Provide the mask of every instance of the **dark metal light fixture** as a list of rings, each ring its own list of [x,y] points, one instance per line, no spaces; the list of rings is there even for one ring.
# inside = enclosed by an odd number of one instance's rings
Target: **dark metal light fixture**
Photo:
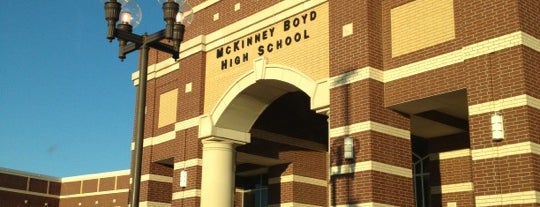
[[[108,38],[110,42],[115,38],[114,32],[115,28],[115,25],[119,18],[119,14],[121,6],[121,4],[117,2],[115,1],[117,0],[112,0],[110,1],[105,3],[105,15],[106,15],[105,19],[107,20],[108,25],[107,40]]]
[[[166,21],[165,33],[165,37],[169,39],[172,38],[173,29],[175,22],[175,18],[179,10],[179,4],[173,1],[168,1],[163,3],[163,8],[162,6],[163,12],[163,16],[165,23]]]
[[[166,23],[166,29],[161,30],[150,35],[138,35],[133,33],[133,28],[137,26],[140,22],[142,15],[140,8],[135,0],[110,0],[104,2],[105,16],[108,25],[107,38],[110,42],[117,37],[119,44],[119,59],[124,60],[128,54],[136,50],[140,50],[139,63],[139,82],[137,95],[135,135],[134,160],[132,172],[133,180],[131,194],[131,207],[139,207],[139,198],[141,175],[143,145],[144,133],[144,123],[146,100],[146,88],[148,61],[148,53],[150,48],[156,49],[171,54],[173,59],[179,59],[179,52],[180,44],[183,39],[185,24],[191,24],[193,17],[192,7],[184,0],[157,0],[163,4],[164,19]],[[167,39],[173,42],[172,46],[161,41]]]

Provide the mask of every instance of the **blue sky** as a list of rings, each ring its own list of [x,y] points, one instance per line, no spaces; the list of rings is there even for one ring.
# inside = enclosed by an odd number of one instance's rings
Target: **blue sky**
[[[130,53],[123,63],[117,58],[118,44],[116,40],[109,44],[106,38],[106,22],[104,18],[103,3],[99,0],[58,0],[52,1],[37,0],[33,1],[5,1],[0,8],[0,63],[0,163],[0,167],[60,177],[127,169],[130,167],[130,146],[133,130],[133,121],[136,90],[131,80],[131,75],[137,68],[138,53]],[[134,31],[140,34],[145,31],[152,33],[164,27],[160,5],[154,0],[138,0],[143,12],[141,24]]]

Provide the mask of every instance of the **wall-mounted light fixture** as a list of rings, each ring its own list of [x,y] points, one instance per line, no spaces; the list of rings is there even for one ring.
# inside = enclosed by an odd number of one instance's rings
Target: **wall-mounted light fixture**
[[[344,138],[344,148],[343,150],[344,154],[344,158],[347,159],[354,159],[354,142],[353,137],[348,137]]]
[[[187,172],[186,170],[182,170],[180,173],[180,187],[184,188],[187,187]]]
[[[498,111],[496,111],[491,117],[492,136],[492,140],[496,141],[500,141],[504,139],[504,133],[503,118],[502,114]]]

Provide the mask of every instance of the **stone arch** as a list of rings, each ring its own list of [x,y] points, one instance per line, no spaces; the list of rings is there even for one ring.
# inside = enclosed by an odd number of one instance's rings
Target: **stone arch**
[[[203,116],[200,123],[199,137],[202,138],[217,133],[216,129],[223,131],[248,133],[252,126],[259,116],[265,109],[269,105],[276,99],[282,95],[289,92],[300,90],[307,94],[311,99],[311,109],[321,113],[325,113],[329,105],[329,89],[327,80],[319,81],[314,80],[297,70],[286,66],[274,64],[268,64],[265,58],[260,58],[254,61],[254,68],[241,77],[229,88],[218,102],[210,114]]]

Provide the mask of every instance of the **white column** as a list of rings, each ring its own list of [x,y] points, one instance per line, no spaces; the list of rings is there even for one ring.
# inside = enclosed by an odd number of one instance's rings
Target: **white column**
[[[235,149],[236,143],[228,141],[212,140],[203,141],[203,152],[201,190],[201,207],[233,207],[234,198],[235,176],[236,153]]]
[[[233,207],[234,199],[236,156],[235,146],[241,145],[249,143],[251,139],[250,133],[231,129],[216,127],[213,122],[210,116],[202,116],[199,122],[199,137],[203,145],[202,165],[201,188],[201,207]]]

